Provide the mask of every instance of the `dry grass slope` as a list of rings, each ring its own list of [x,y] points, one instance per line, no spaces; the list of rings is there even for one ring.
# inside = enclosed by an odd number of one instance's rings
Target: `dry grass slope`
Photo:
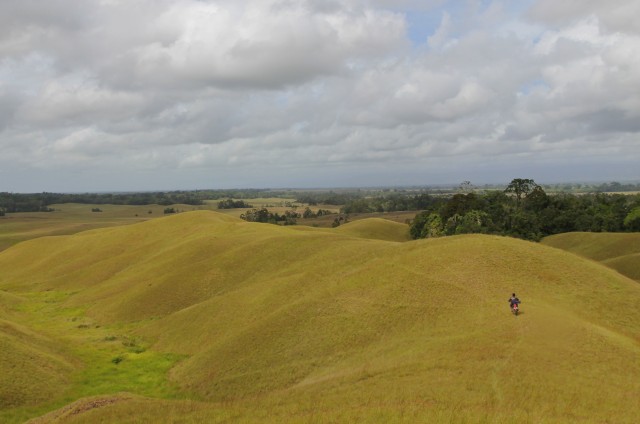
[[[607,266],[612,268],[624,275],[640,282],[640,233],[566,233],[548,237],[543,240],[543,244],[561,249],[601,262]]]
[[[369,239],[403,242],[410,240],[409,229],[408,225],[395,222],[380,218],[366,218],[368,219],[359,220],[347,223],[336,228],[337,232],[357,237]]]
[[[614,269],[626,276],[639,282],[640,282],[640,253],[626,255],[603,261],[602,263],[609,267]]]
[[[201,402],[149,399],[134,396],[69,415],[58,422],[204,422],[514,422],[603,422],[632,423],[637,419],[640,394],[640,316],[640,285],[595,262],[537,244],[508,238],[474,235],[398,243],[385,242],[397,228],[373,220],[336,231],[288,228],[246,222],[214,212],[194,212],[119,228],[102,229],[65,237],[47,238],[26,242],[0,253],[0,288],[18,296],[28,292],[57,291],[72,293],[63,305],[68,308],[85,307],[87,316],[104,327],[126,326],[133,335],[147,341],[153,351],[185,355],[167,376],[189,397]],[[523,299],[523,314],[517,318],[508,313],[507,298],[515,290]]]
[[[52,341],[14,322],[0,319],[0,382],[0,410],[16,407],[37,405],[50,399],[69,386],[69,375],[76,364],[60,352],[61,348]]]

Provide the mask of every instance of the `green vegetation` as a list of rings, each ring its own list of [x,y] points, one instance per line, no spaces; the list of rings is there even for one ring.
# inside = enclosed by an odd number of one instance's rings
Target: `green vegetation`
[[[348,201],[341,209],[341,212],[348,214],[356,213],[379,212],[389,212],[427,209],[440,202],[438,197],[425,193],[416,194],[414,193],[395,193],[384,194],[370,197],[363,197]]]
[[[245,202],[246,201],[240,200],[226,199],[219,202],[218,203],[218,209],[225,209],[246,208],[252,208],[254,207],[250,204]]]
[[[333,214],[334,212],[324,209],[319,209],[314,212],[310,207],[306,207],[303,213],[302,212],[302,217],[306,219],[320,217]]]
[[[167,192],[117,193],[89,193],[77,194],[41,193],[24,194],[18,193],[0,193],[0,208],[9,213],[22,212],[50,212],[54,210],[48,206],[56,204],[71,203],[100,205],[104,204],[121,205],[143,205],[156,204],[165,206],[174,204],[203,205],[203,199],[202,194],[198,192],[182,191]]]
[[[581,195],[563,194],[547,195],[541,186],[529,179],[515,179],[502,191],[494,191],[459,193],[452,196],[435,199],[431,206],[416,216],[411,225],[410,233],[413,238],[426,238],[460,234],[477,233],[503,235],[538,241],[547,235],[578,231],[603,232],[615,232],[634,231],[640,220],[636,215],[640,207],[640,195],[604,194],[587,194]]]
[[[640,205],[631,210],[624,220],[624,227],[630,231],[635,231],[640,232]]]
[[[345,207],[344,213],[386,212],[427,209],[433,201],[432,196],[452,195],[458,192],[478,190],[470,182],[466,181],[459,186],[425,186],[401,188],[380,188],[358,189],[353,188],[304,190],[286,189],[277,190],[269,189],[202,190],[186,191],[112,193],[14,193],[0,192],[0,216],[5,212],[11,213],[22,212],[51,212],[50,206],[56,204],[71,203],[104,205],[148,205],[155,204],[165,206],[175,204],[202,205],[208,200],[226,199],[221,202],[238,201],[232,199],[279,198],[293,198],[299,203],[315,206],[320,204]],[[640,183],[630,183],[610,182],[595,184],[576,183],[572,184],[547,184],[542,187],[549,193],[605,193],[640,192]],[[487,184],[481,188],[488,191],[501,190],[505,187]],[[246,206],[235,206],[241,208]]]
[[[276,212],[272,214],[268,209],[263,207],[264,208],[250,210],[240,215],[241,219],[251,222],[269,223],[276,224],[281,223],[284,225],[294,225],[297,223],[297,219],[301,218],[301,214],[293,210],[287,210],[281,215]]]
[[[0,411],[1,422],[18,422],[50,412],[44,419],[60,422],[432,422],[631,423],[637,420],[637,400],[640,396],[640,309],[640,285],[594,261],[540,244],[489,235],[468,235],[403,242],[399,225],[386,220],[358,220],[333,229],[259,225],[217,212],[201,211],[179,214],[126,226],[99,229],[66,236],[40,238],[24,242],[0,252],[0,317],[10,325],[0,328],[1,335],[14,341],[1,344],[2,366],[25,376],[22,384],[0,372],[0,380],[7,393],[26,393]],[[515,290],[522,298],[522,315],[516,318],[508,312],[507,297]],[[56,361],[19,362],[18,341],[33,354]],[[55,392],[39,398],[39,387],[57,387]]]
[[[2,387],[0,391],[0,422],[21,422],[30,417],[64,405],[86,395],[131,391],[152,396],[172,397],[176,392],[174,387],[166,381],[166,372],[181,358],[176,355],[148,352],[140,346],[141,341],[127,336],[102,336],[109,331],[128,331],[121,325],[111,328],[98,325],[84,314],[83,308],[63,306],[72,294],[62,291],[22,292],[19,297],[20,302],[9,307],[13,323],[6,322],[0,329],[0,336],[6,342],[0,344]]]

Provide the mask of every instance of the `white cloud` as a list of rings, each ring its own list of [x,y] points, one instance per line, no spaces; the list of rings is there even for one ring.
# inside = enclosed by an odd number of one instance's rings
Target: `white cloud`
[[[533,168],[536,163],[548,174],[549,163],[606,154],[611,162],[638,158],[637,136],[640,131],[640,34],[627,26],[619,11],[638,12],[617,1],[608,10],[595,2],[582,10],[572,1],[554,8],[545,0],[537,1],[525,16],[509,10],[502,1],[468,8],[452,2],[398,3],[358,0],[339,2],[252,0],[233,2],[184,0],[88,1],[79,3],[60,0],[44,3],[27,1],[0,3],[0,56],[0,168],[16,170],[16,188],[34,166],[60,174],[62,169],[101,169],[105,175],[155,171],[187,184],[209,173],[224,181],[248,181],[253,169],[266,169],[280,182],[291,169],[314,169],[319,179],[325,172],[358,173],[369,176],[377,173],[394,181],[407,181],[393,173],[427,183],[429,175],[456,180],[472,178],[467,173],[511,172],[518,161]],[[411,46],[404,16],[415,9],[433,13],[437,28],[424,46]],[[640,178],[620,165],[622,176]],[[258,176],[254,185],[271,184]]]
[[[228,88],[240,87],[277,88],[310,80],[319,76],[346,71],[348,63],[386,54],[403,42],[405,27],[401,16],[390,12],[367,9],[354,11],[347,8],[335,8],[325,13],[318,13],[305,2],[259,1],[233,2],[200,2],[193,0],[185,0],[175,3],[151,17],[146,29],[150,37],[126,48],[121,57],[120,66],[140,84],[165,85],[213,85]],[[131,32],[138,31],[139,22],[131,22],[132,26],[122,30]]]
[[[554,25],[558,28],[571,24],[593,15],[598,17],[606,30],[613,32],[619,32],[640,33],[640,28],[637,23],[640,16],[640,2],[625,0],[609,0],[605,2],[598,0],[565,0],[560,2],[553,0],[539,0],[534,2],[528,14],[531,19]]]
[[[435,49],[442,48],[455,42],[457,40],[451,38],[450,34],[452,25],[451,22],[451,18],[449,14],[445,12],[442,17],[440,25],[434,34],[428,38],[427,42],[430,48]]]

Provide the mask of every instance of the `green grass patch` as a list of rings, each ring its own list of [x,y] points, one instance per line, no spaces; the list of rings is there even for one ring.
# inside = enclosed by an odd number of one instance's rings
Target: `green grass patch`
[[[69,292],[46,291],[25,293],[20,296],[26,301],[18,306],[21,322],[54,345],[56,354],[74,364],[75,371],[70,368],[66,370],[65,384],[59,386],[46,402],[39,401],[38,405],[15,406],[3,409],[0,413],[0,422],[16,423],[62,406],[82,397],[96,395],[107,395],[122,392],[127,392],[157,398],[174,398],[180,396],[176,385],[168,381],[168,372],[184,355],[169,354],[147,350],[148,344],[138,336],[132,336],[125,333],[132,326],[97,326],[85,313],[87,308],[69,307],[64,303],[74,294]],[[27,391],[23,396],[33,396],[38,399],[37,392],[30,395]],[[38,385],[32,385],[34,391],[40,390]],[[3,384],[16,384],[16,382],[3,381]],[[51,366],[44,363],[45,368]]]

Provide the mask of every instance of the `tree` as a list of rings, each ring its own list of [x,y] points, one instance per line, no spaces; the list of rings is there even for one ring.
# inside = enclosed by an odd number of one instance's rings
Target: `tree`
[[[456,234],[477,233],[487,233],[489,229],[491,222],[490,216],[486,212],[482,211],[475,210],[471,210],[463,216],[461,222],[457,226],[455,230]]]
[[[469,194],[474,192],[475,191],[475,187],[471,182],[467,180],[468,181],[463,181],[458,187],[458,191],[463,194]]]
[[[439,214],[435,213],[430,213],[427,217],[420,234],[421,238],[429,238],[440,237],[444,235],[444,226],[441,218]]]
[[[472,210],[478,210],[482,209],[481,201],[477,195],[473,193],[467,194],[454,194],[449,201],[440,208],[440,214],[443,220],[446,221],[451,217],[455,215],[463,215]]]
[[[456,234],[457,227],[462,223],[462,215],[456,213],[452,216],[447,219],[444,230],[447,235],[452,235]]]
[[[519,208],[522,197],[525,197],[534,190],[538,186],[533,179],[522,179],[518,178],[512,180],[505,190],[504,189],[505,193],[511,193],[515,194],[516,198],[516,204]]]
[[[410,236],[414,239],[433,237],[439,237],[444,235],[444,225],[441,217],[438,213],[426,211],[424,211],[415,216],[413,220],[411,221],[409,230]]]
[[[630,211],[624,220],[624,226],[627,230],[632,231],[640,231],[640,207],[636,207]]]
[[[546,208],[549,204],[549,199],[547,195],[542,187],[537,184],[527,195],[525,199],[524,204],[525,209],[532,210],[537,212],[541,211]]]
[[[417,239],[422,237],[422,230],[424,227],[430,212],[421,212],[414,217],[410,224],[409,232],[412,239]]]
[[[226,199],[219,202],[218,203],[218,209],[225,209],[246,208],[250,208],[254,207],[252,205],[247,203],[242,200],[235,201],[232,199]]]
[[[505,229],[505,234],[514,237],[535,241],[539,241],[542,237],[542,232],[538,220],[537,215],[532,212],[517,210],[511,214],[508,225]]]
[[[240,218],[250,222],[260,222],[264,223],[271,222],[275,223],[276,221],[275,216],[271,213],[265,207],[260,209],[253,209],[245,213],[240,215]]]

